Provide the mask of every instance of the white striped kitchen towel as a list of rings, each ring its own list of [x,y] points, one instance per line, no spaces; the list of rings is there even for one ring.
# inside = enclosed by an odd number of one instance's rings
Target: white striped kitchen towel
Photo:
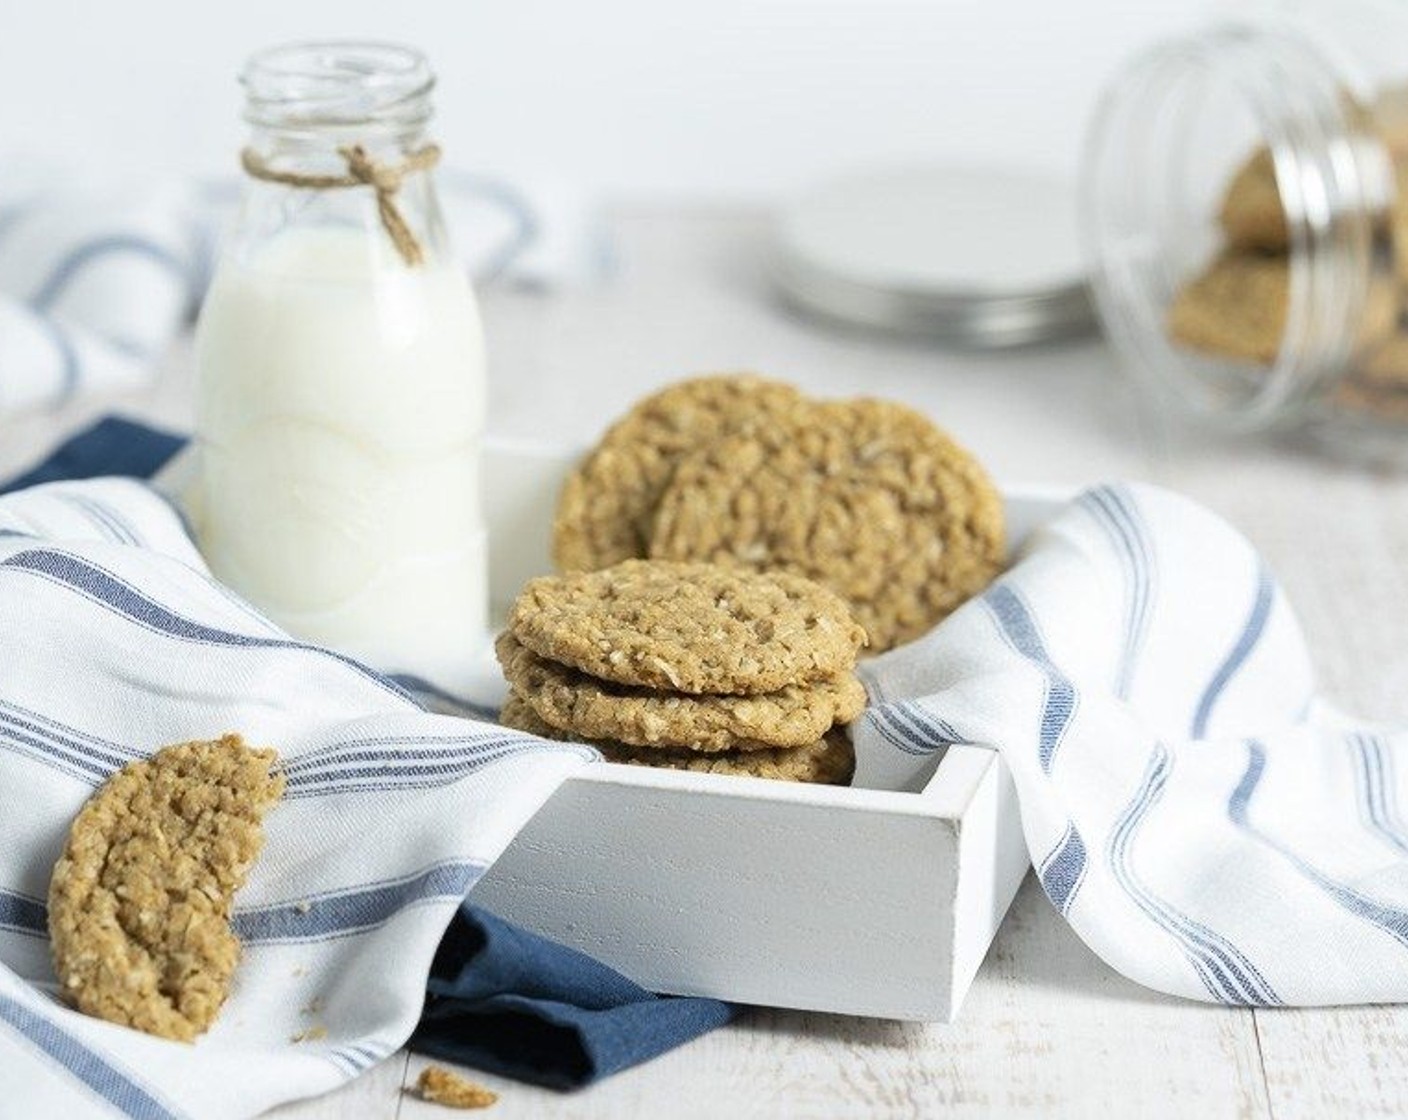
[[[195,192],[183,187],[158,186],[137,191],[118,189],[101,196],[75,188],[55,188],[34,196],[11,191],[0,196],[0,417],[64,401],[87,389],[116,393],[139,386],[153,375],[155,362],[183,325],[196,295],[199,243]]]
[[[4,1104],[23,1116],[240,1117],[339,1085],[400,1046],[417,1018],[432,952],[460,897],[562,779],[597,756],[481,723],[423,712],[395,684],[350,660],[291,641],[209,578],[170,507],[137,482],[54,483],[0,499],[0,1079]],[[1274,1005],[1408,1000],[1408,825],[1402,813],[1405,732],[1351,724],[1316,699],[1308,655],[1289,606],[1246,541],[1198,505],[1154,488],[1111,486],[1089,491],[1034,535],[1017,565],[922,641],[866,663],[872,705],[855,726],[863,786],[906,785],[950,742],[976,743],[1002,752],[1016,780],[1028,845],[1049,898],[1097,954],[1128,976],[1160,991],[1236,1004]],[[237,925],[248,946],[230,1000],[212,1031],[188,1047],[77,1015],[56,998],[44,932],[47,879],[73,815],[109,771],[159,745],[229,730],[279,747],[287,764],[288,795],[268,816],[268,847],[237,903]],[[315,1026],[327,1037],[293,1041]]]
[[[143,385],[153,377],[162,354],[186,324],[209,279],[218,229],[227,223],[236,200],[233,187],[154,183],[96,188],[21,185],[0,175],[0,417],[62,403],[81,392],[116,393]],[[447,169],[441,173],[441,194],[465,266],[477,281],[504,279],[533,287],[589,279],[605,268],[605,254],[589,210],[573,191],[542,185],[520,187],[490,178]]]
[[[431,956],[463,895],[564,777],[598,756],[589,748],[549,743],[487,724],[426,713],[393,682],[348,659],[292,641],[208,577],[171,506],[140,483],[112,479],[38,487],[0,499],[0,1046],[0,1115],[28,1118],[96,1116],[155,1119],[249,1117],[281,1102],[334,1089],[400,1047],[419,1018]],[[57,998],[48,950],[44,901],[50,872],[73,816],[113,769],[164,744],[227,732],[279,748],[287,776],[287,793],[266,819],[267,846],[238,902],[236,925],[245,947],[233,994],[210,1033],[191,1046],[157,1039],[69,1011]]]
[[[905,783],[946,743],[974,743],[1000,750],[1014,776],[1028,848],[1046,894],[1085,942],[1120,972],[1153,989],[1199,999],[1262,1006],[1408,1001],[1408,756],[1408,729],[1368,726],[1347,719],[1318,698],[1307,649],[1289,604],[1253,548],[1225,523],[1187,499],[1147,486],[1106,486],[1090,490],[1032,538],[1013,571],[919,642],[875,659],[863,668],[873,703],[855,727],[862,784]]]

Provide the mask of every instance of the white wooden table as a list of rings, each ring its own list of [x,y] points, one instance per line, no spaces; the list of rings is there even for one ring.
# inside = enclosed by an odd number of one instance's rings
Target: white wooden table
[[[921,405],[972,447],[1002,480],[1077,483],[1113,477],[1142,478],[1180,488],[1234,519],[1267,554],[1300,611],[1328,690],[1349,707],[1388,719],[1408,714],[1408,480],[1331,461],[1304,450],[1206,439],[1141,413],[1103,348],[1093,343],[1000,356],[960,353],[819,329],[783,313],[768,293],[765,222],[757,213],[632,210],[613,215],[622,274],[603,289],[548,295],[493,290],[483,295],[491,358],[490,422],[496,432],[581,441],[654,383],[692,372],[754,367],[828,394],[875,393]],[[767,1010],[748,1011],[736,1024],[582,1093],[563,1096],[484,1076],[503,1096],[488,1116],[617,1117],[1071,1116],[1240,1118],[1408,1115],[1408,1009],[1229,1010],[1155,996],[1112,974],[1075,937],[1028,879],[955,1025],[921,1026]],[[90,402],[0,426],[0,474],[8,473],[93,416],[116,408],[183,428],[189,425],[189,355],[181,346],[154,391],[118,401]],[[401,1093],[425,1063],[401,1053],[339,1093],[277,1112],[285,1120],[448,1116]]]

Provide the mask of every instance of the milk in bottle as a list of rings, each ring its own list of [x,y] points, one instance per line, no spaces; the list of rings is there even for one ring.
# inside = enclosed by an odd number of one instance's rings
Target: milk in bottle
[[[419,677],[452,694],[463,687],[482,643],[486,594],[485,543],[480,510],[478,455],[484,416],[484,356],[479,317],[468,281],[447,248],[421,139],[431,79],[420,56],[394,47],[334,45],[285,48],[256,56],[245,75],[255,136],[245,162],[252,174],[239,223],[224,252],[202,312],[197,333],[199,478],[193,508],[201,548],[214,573],[296,637],[358,657],[380,670]]]

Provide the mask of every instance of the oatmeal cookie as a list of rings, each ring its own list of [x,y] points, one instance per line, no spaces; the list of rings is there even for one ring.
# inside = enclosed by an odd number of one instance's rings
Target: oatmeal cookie
[[[1362,358],[1357,371],[1361,380],[1372,385],[1400,391],[1408,390],[1408,322],[1404,322],[1399,330]]]
[[[805,686],[793,685],[775,692],[753,696],[723,695],[689,696],[605,682],[536,655],[505,631],[495,645],[508,681],[544,722],[572,734],[642,746],[714,752],[803,746],[819,740],[834,724],[852,721],[865,706],[865,690],[856,676],[849,672]]]
[[[683,459],[660,502],[650,550],[658,558],[707,561],[804,575],[831,588],[847,601],[869,636],[872,651],[881,651],[918,637],[991,581],[1006,558],[1002,500],[978,461],[919,413],[895,403],[865,399],[819,403],[793,413],[786,421],[729,436]]]
[[[832,678],[850,669],[866,635],[838,596],[808,579],[782,573],[764,574],[710,564],[630,560],[599,571],[529,580],[511,609],[508,628],[522,645],[547,659],[617,683],[689,693],[750,694],[773,692],[791,685]]]
[[[218,740],[172,745],[117,771],[78,813],[52,877],[48,897],[48,918],[55,972],[66,995],[82,1012],[166,1038],[187,1041],[209,1028],[227,995],[241,946],[230,926],[233,895],[243,883],[263,844],[262,817],[283,793],[284,777],[274,771],[275,751],[248,748],[238,735],[227,735]]]
[[[1167,314],[1168,333],[1176,341],[1195,349],[1228,358],[1268,365],[1276,360],[1287,319],[1290,285],[1287,259],[1256,253],[1225,253],[1219,255],[1204,272],[1189,282],[1179,291]]]
[[[1397,281],[1400,287],[1400,297],[1408,297],[1408,156],[1397,161],[1396,168],[1397,193],[1389,218],[1389,238],[1391,243]]]
[[[1264,147],[1257,150],[1237,171],[1228,186],[1219,211],[1219,220],[1229,244],[1238,248],[1283,251],[1288,247],[1288,230],[1283,206],[1277,184],[1273,158],[1270,151]]]
[[[792,386],[748,374],[704,376],[676,383],[642,400],[608,430],[594,451],[571,473],[560,495],[553,528],[553,560],[560,571],[593,570],[646,555],[651,520],[656,504],[680,456],[736,427],[786,413],[802,399]]]
[[[1240,167],[1229,184],[1219,211],[1219,221],[1231,249],[1286,254],[1290,247],[1289,231],[1283,202],[1277,185],[1273,157],[1268,149],[1260,148]],[[1395,255],[1400,280],[1408,279],[1408,256],[1400,245],[1408,230],[1408,154],[1408,148],[1398,147],[1403,137],[1382,135],[1392,157],[1396,188],[1387,217],[1388,233],[1396,242]]]
[[[711,753],[650,747],[636,747],[612,742],[583,740],[544,722],[520,695],[510,695],[501,713],[500,720],[504,725],[549,739],[584,741],[597,748],[609,762],[719,774],[759,777],[778,780],[839,785],[848,784],[854,772],[854,751],[850,739],[842,729],[836,728],[817,741],[800,747]]]
[[[710,754],[635,747],[612,743],[596,744],[608,761],[621,764],[819,784],[848,785],[854,773],[855,757],[851,741],[842,730],[836,729],[812,744],[794,748],[775,748],[763,751],[729,752]]]

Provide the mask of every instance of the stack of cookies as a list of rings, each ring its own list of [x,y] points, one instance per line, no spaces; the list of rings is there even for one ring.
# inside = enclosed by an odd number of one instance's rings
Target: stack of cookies
[[[866,636],[840,597],[809,580],[784,573],[766,574],[709,564],[634,559],[596,571],[531,580],[520,593],[496,649],[512,691],[500,717],[504,724],[546,737],[592,743],[612,761],[841,785],[850,780],[855,757],[843,726],[864,708],[865,693],[853,670]]]
[[[601,442],[570,476],[561,495],[554,527],[554,559],[560,571],[592,571],[634,558],[708,562],[758,571],[797,574],[830,588],[844,599],[868,635],[872,653],[919,637],[995,578],[1006,558],[1002,500],[979,462],[920,413],[880,400],[819,401],[808,399],[791,386],[749,375],[705,377],[679,382],[641,401],[606,433]]]

